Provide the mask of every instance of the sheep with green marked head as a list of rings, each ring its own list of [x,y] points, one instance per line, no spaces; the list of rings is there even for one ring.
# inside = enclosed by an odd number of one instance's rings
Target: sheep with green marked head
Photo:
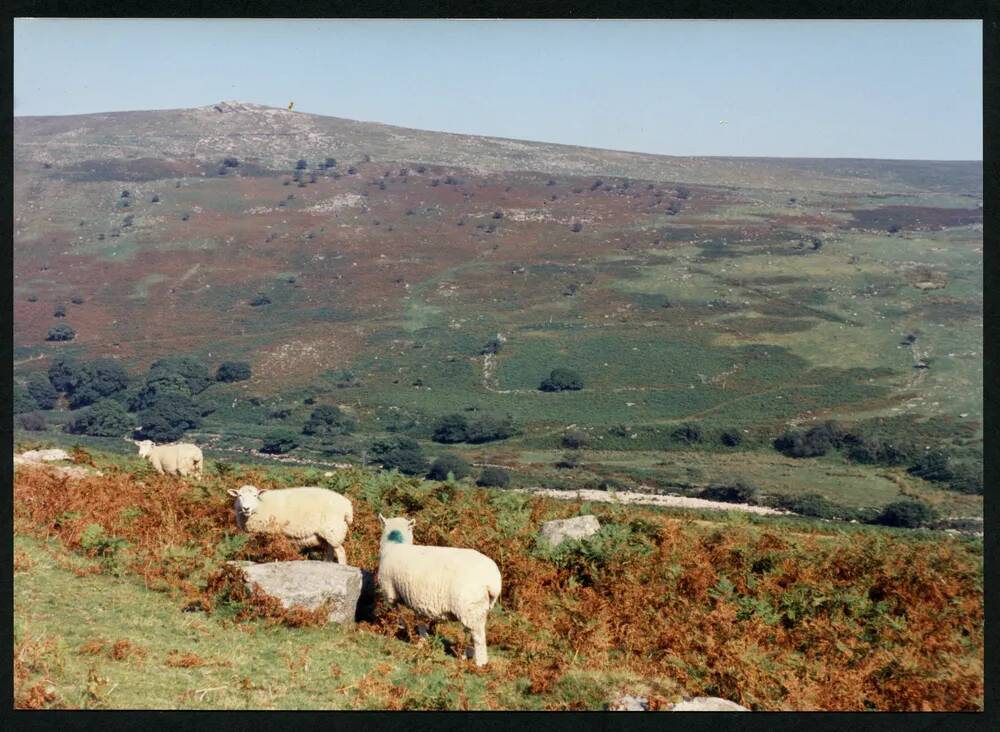
[[[429,620],[458,620],[472,635],[475,664],[480,667],[487,663],[486,628],[487,615],[501,594],[501,573],[493,560],[474,549],[417,545],[413,545],[413,520],[404,517],[386,518],[379,514],[382,528],[378,574],[378,583],[387,601],[394,604],[401,602]]]

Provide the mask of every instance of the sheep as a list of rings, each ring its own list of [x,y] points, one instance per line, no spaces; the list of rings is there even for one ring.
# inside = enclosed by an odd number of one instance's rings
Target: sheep
[[[471,633],[474,647],[474,657],[477,667],[488,663],[485,631],[487,615],[501,594],[501,574],[494,560],[472,549],[434,546],[414,545],[412,531],[415,521],[404,517],[386,518],[379,514],[382,527],[378,573],[378,583],[387,601],[392,604],[400,602],[431,620],[456,619]]]
[[[159,473],[174,474],[184,476],[193,475],[201,478],[204,461],[202,451],[198,446],[188,443],[177,443],[162,445],[155,445],[150,439],[134,443],[138,446],[139,455],[147,459]]]
[[[326,560],[346,564],[347,558],[343,545],[353,518],[353,507],[351,501],[341,494],[319,487],[299,487],[276,490],[261,490],[252,485],[245,485],[238,489],[229,489],[226,493],[235,498],[234,507],[236,522],[241,531],[252,533],[282,533],[300,549],[323,546],[325,550]]]

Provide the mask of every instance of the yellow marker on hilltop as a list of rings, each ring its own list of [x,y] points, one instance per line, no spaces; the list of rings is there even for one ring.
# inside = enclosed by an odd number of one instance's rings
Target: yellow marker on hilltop
[[[290,102],[289,103],[287,109],[288,111],[292,111],[294,104],[294,102],[292,101]]]

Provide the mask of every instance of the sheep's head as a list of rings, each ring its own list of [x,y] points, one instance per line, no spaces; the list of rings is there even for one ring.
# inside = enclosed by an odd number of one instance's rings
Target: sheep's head
[[[413,527],[415,524],[415,520],[402,517],[386,518],[379,513],[379,517],[382,527],[381,544],[390,543],[413,544]]]
[[[255,512],[259,505],[261,496],[268,491],[263,491],[252,485],[245,485],[238,489],[228,489],[227,493],[236,499],[234,504],[234,508],[237,515],[242,517],[247,518]]]
[[[142,457],[146,457],[151,454],[154,444],[152,441],[147,439],[135,443],[138,447],[138,454]]]

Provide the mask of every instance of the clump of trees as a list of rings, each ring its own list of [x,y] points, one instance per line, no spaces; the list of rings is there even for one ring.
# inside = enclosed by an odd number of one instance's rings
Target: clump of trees
[[[75,330],[70,326],[63,324],[59,324],[49,329],[45,341],[69,341],[74,339],[76,334]]]
[[[462,414],[451,414],[440,418],[434,426],[432,439],[437,442],[445,444],[453,444],[463,442],[474,444],[480,444],[505,439],[516,433],[512,418],[508,416],[501,418],[485,415],[476,420],[470,421]]]
[[[396,469],[406,475],[421,475],[427,472],[427,461],[419,444],[415,439],[403,436],[395,436],[391,438],[374,440],[370,448],[369,453],[374,462],[381,464],[386,469]]]
[[[53,386],[45,374],[35,372],[28,378],[27,385],[27,393],[34,402],[38,409],[45,410],[49,410],[53,409],[59,397],[59,393]]]
[[[334,405],[320,405],[311,413],[310,418],[304,426],[302,432],[307,435],[337,435],[348,434],[356,430],[357,422],[355,418]]]
[[[227,361],[221,363],[218,368],[216,374],[216,381],[229,383],[251,379],[251,368],[249,362],[241,361]]]
[[[552,370],[548,376],[539,384],[539,390],[547,392],[555,392],[579,390],[584,386],[582,378],[579,373],[570,369],[558,368]]]
[[[134,419],[117,400],[109,399],[104,399],[91,406],[66,425],[66,431],[75,434],[105,437],[121,437],[131,433],[134,427]]]
[[[445,453],[440,456],[432,463],[428,472],[427,477],[432,480],[446,480],[451,475],[455,480],[459,480],[468,476],[471,472],[471,466],[466,460],[459,456],[451,453]]]

